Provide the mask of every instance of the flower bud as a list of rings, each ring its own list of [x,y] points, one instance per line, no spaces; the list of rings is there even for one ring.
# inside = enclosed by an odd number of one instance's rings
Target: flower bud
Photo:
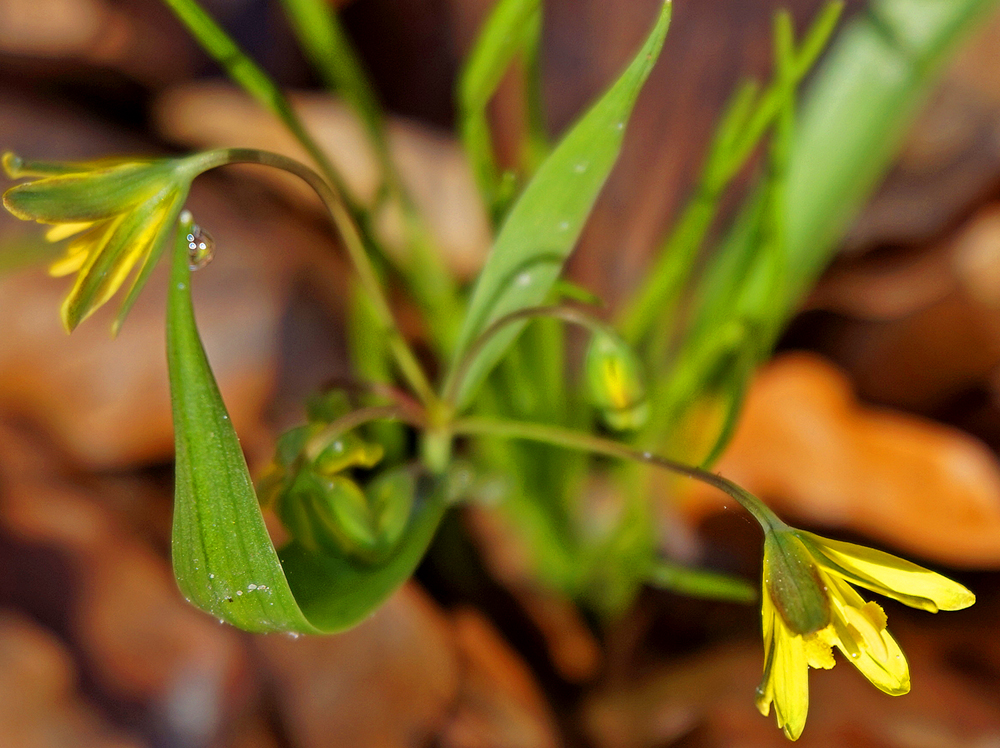
[[[769,530],[765,535],[764,550],[763,579],[765,588],[779,614],[792,632],[799,635],[809,634],[825,627],[831,620],[830,602],[813,557],[793,531]]]
[[[610,428],[620,431],[640,429],[648,419],[649,409],[641,366],[634,353],[621,338],[612,333],[601,331],[595,333],[592,337],[585,356],[584,368],[590,402],[600,411],[603,419]]]

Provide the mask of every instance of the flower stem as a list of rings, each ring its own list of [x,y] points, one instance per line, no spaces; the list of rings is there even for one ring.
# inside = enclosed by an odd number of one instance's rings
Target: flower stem
[[[486,328],[468,348],[460,361],[449,375],[444,385],[441,398],[443,402],[455,405],[468,369],[488,342],[499,332],[509,325],[524,320],[543,317],[557,319],[584,327],[591,331],[607,331],[615,334],[610,326],[593,316],[577,308],[563,305],[551,305],[525,308],[501,317]]]
[[[333,223],[342,240],[362,286],[369,299],[402,374],[424,405],[435,403],[437,399],[426,375],[398,328],[358,229],[341,195],[318,174],[304,164],[279,154],[253,149],[232,148],[203,153],[195,160],[199,173],[224,165],[241,164],[257,164],[279,168],[303,179],[318,195],[331,217]]]
[[[570,449],[647,464],[689,477],[715,487],[740,503],[757,521],[765,532],[785,528],[785,524],[758,498],[722,476],[645,451],[638,450],[621,443],[583,432],[545,424],[494,419],[478,417],[458,418],[451,426],[454,435],[485,435],[527,440],[545,443]]]

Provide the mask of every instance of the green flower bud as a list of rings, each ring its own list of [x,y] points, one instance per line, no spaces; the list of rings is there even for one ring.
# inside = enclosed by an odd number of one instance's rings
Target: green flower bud
[[[351,556],[365,563],[375,563],[390,553],[404,533],[411,513],[415,484],[412,472],[404,467],[384,473],[363,490],[352,480],[342,475],[326,476],[307,468],[297,474],[289,490],[284,492],[277,503],[277,513],[290,534],[312,552]]]
[[[643,426],[648,419],[649,409],[641,366],[635,355],[622,339],[611,332],[594,332],[585,356],[584,369],[590,402],[599,410],[605,423],[611,428],[618,431],[634,430]]]
[[[766,533],[764,545],[763,582],[768,595],[790,631],[798,635],[809,634],[825,627],[831,620],[830,601],[813,557],[793,531],[771,530]]]
[[[355,467],[370,469],[380,462],[384,455],[384,449],[380,444],[367,442],[352,432],[340,435],[322,450],[313,463],[313,468],[318,474],[331,475]]]

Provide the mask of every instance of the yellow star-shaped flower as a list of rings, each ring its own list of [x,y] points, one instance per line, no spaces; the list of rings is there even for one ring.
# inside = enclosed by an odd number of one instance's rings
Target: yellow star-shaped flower
[[[808,667],[829,669],[835,665],[831,647],[836,646],[876,687],[894,696],[909,692],[910,684],[908,665],[898,645],[886,629],[886,617],[879,604],[864,601],[851,585],[865,588],[912,606],[933,612],[966,608],[975,602],[975,596],[963,586],[929,570],[889,554],[853,544],[826,539],[807,532],[787,528],[768,531],[765,543],[762,610],[765,657],[763,681],[757,692],[756,706],[766,716],[774,704],[777,721],[787,737],[795,741],[802,734],[808,710]]]
[[[2,159],[4,169],[11,178],[32,178],[7,190],[3,196],[4,207],[18,218],[52,225],[46,236],[51,241],[69,240],[64,255],[49,267],[52,275],[59,276],[76,273],[77,277],[61,308],[63,324],[70,331],[112,297],[137,265],[139,269],[112,329],[117,331],[160,255],[167,235],[173,226],[186,198],[190,183],[203,164],[200,156],[177,159],[122,159],[80,163],[59,163],[27,162],[8,152]]]

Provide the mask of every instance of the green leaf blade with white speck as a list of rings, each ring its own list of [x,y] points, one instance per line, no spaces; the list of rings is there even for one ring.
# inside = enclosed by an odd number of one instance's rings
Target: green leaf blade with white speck
[[[176,444],[175,495],[172,547],[174,571],[180,590],[191,603],[223,621],[250,632],[335,633],[359,624],[407,580],[423,557],[447,506],[447,478],[431,479],[414,470],[412,481],[404,487],[414,490],[414,508],[401,539],[386,557],[369,565],[343,555],[307,552],[294,541],[281,551],[288,565],[285,569],[269,537],[236,432],[229,419],[195,325],[185,236],[192,224],[181,222],[173,259],[168,299],[167,348]]]
[[[497,238],[478,281],[464,322],[449,378],[457,375],[458,364],[478,336],[494,321],[517,310],[542,303],[562,271],[563,265],[574,247],[600,191],[618,157],[626,124],[637,98],[661,50],[670,20],[671,3],[664,4],[651,34],[623,74],[562,139],[541,166],[511,210]],[[524,324],[516,324],[504,329],[479,350],[459,387],[458,406],[466,407],[482,381],[516,338]]]

